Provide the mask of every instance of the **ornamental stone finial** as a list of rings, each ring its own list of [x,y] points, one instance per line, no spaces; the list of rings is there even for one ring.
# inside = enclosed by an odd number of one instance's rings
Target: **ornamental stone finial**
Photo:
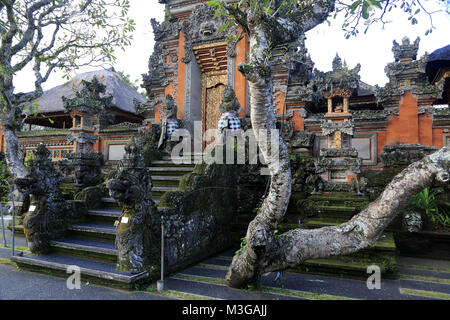
[[[395,62],[416,60],[417,56],[418,48],[419,50],[420,37],[417,37],[417,38],[412,45],[408,37],[404,37],[402,40],[402,44],[398,44],[394,39],[393,41],[393,45],[392,50],[394,54]]]
[[[334,59],[333,58],[332,66],[332,70],[334,71],[338,71],[343,69],[342,60],[339,56],[337,52],[336,55]]]

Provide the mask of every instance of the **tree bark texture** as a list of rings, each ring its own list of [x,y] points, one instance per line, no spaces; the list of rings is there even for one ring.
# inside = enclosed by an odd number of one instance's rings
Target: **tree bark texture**
[[[432,183],[435,178],[448,184],[449,177],[450,151],[448,147],[444,147],[439,151],[419,161],[412,164],[400,173],[391,181],[377,200],[373,202],[364,210],[345,223],[338,226],[326,227],[318,229],[295,229],[276,237],[266,234],[270,237],[264,240],[265,248],[258,248],[259,251],[265,251],[265,256],[259,256],[258,266],[263,266],[263,268],[257,269],[253,267],[254,263],[248,257],[249,247],[243,254],[235,256],[226,278],[227,284],[233,287],[243,287],[249,283],[247,279],[254,279],[256,270],[260,275],[266,272],[277,271],[300,265],[307,259],[314,259],[354,253],[375,243],[384,230],[397,214],[401,213],[403,209],[414,196]],[[254,245],[253,241],[249,241],[248,245]]]
[[[291,174],[289,157],[286,145],[275,128],[275,117],[273,107],[273,86],[271,64],[271,55],[275,46],[294,41],[299,35],[313,28],[325,20],[334,7],[334,1],[313,1],[287,17],[266,16],[268,11],[261,10],[262,5],[246,8],[246,12],[231,7],[227,9],[247,34],[250,44],[249,62],[238,66],[239,71],[243,74],[249,83],[251,114],[251,120],[255,136],[268,167],[271,175],[270,189],[256,217],[249,225],[246,236],[246,246],[243,251],[235,255],[225,278],[227,285],[237,288],[244,288],[249,284],[258,282],[262,274],[270,271],[281,270],[300,264],[307,259],[333,256],[352,253],[373,244],[395,216],[408,202],[412,197],[430,183],[435,175],[449,169],[441,163],[449,160],[449,151],[445,148],[434,155],[413,164],[396,177],[377,200],[366,209],[346,223],[335,227],[327,227],[315,230],[297,229],[278,236],[275,232],[287,209],[291,193]],[[276,140],[279,144],[279,152],[271,152],[271,144]]]

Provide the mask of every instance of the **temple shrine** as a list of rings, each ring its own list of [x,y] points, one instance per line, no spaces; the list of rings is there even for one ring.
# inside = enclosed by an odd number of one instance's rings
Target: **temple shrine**
[[[231,29],[221,31],[226,23],[223,17],[214,18],[215,8],[202,3],[193,5],[188,1],[162,1],[171,13],[163,22],[152,21],[156,43],[149,61],[149,72],[144,75],[143,86],[146,90],[148,100],[126,85],[114,71],[93,72],[80,75],[64,85],[48,90],[38,101],[40,116],[27,118],[27,123],[53,129],[34,132],[25,131],[20,133],[20,145],[27,153],[43,141],[49,146],[54,160],[66,159],[69,152],[76,152],[79,145],[76,139],[66,139],[67,134],[76,132],[83,122],[84,132],[77,139],[97,136],[92,149],[102,154],[105,161],[117,161],[123,156],[125,143],[131,136],[136,135],[139,127],[164,122],[163,108],[167,95],[173,96],[176,113],[170,121],[177,119],[193,134],[195,121],[201,123],[202,132],[217,127],[222,114],[219,109],[226,86],[233,88],[240,110],[236,117],[241,119],[242,127],[248,122],[250,109],[247,83],[237,69],[238,64],[245,61],[249,46],[246,37],[234,42],[230,36],[239,34],[239,30]],[[407,38],[393,42],[394,61],[385,67],[389,81],[385,87],[370,86],[359,79],[360,65],[350,69],[337,54],[332,64],[332,71],[322,72],[313,68],[314,64],[306,50],[303,37],[295,44],[296,50],[286,55],[282,48],[277,49],[273,61],[275,110],[279,123],[283,122],[283,137],[295,148],[308,148],[315,156],[323,160],[333,154],[334,163],[351,163],[355,171],[329,170],[322,176],[327,180],[350,181],[360,170],[383,167],[383,153],[407,147],[416,150],[432,146],[440,148],[450,142],[450,119],[447,110],[449,95],[448,57],[440,49],[428,56],[417,58],[420,38],[412,42]],[[105,101],[105,111],[98,115],[95,121],[64,108],[62,97],[73,98],[74,94],[70,87],[81,90],[83,80],[92,81],[95,75],[112,99]],[[299,137],[306,141],[303,145],[294,146]],[[86,131],[88,121],[92,122],[91,128]],[[3,139],[0,148],[4,150]]]
[[[131,87],[112,69],[79,74],[65,84],[46,91],[36,102],[38,113],[28,113],[23,131],[18,132],[21,156],[39,173],[49,169],[57,182],[52,190],[66,210],[64,226],[67,238],[51,240],[38,232],[32,236],[44,239],[43,252],[62,251],[64,255],[83,256],[86,252],[106,261],[111,271],[85,269],[86,275],[111,280],[125,286],[158,275],[160,227],[166,232],[166,260],[169,272],[178,270],[239,244],[267,189],[267,176],[261,174],[260,167],[208,165],[201,163],[175,163],[169,154],[176,144],[171,138],[181,129],[188,131],[197,143],[196,134],[201,134],[200,154],[213,143],[221,144],[227,135],[238,136],[239,132],[251,129],[249,87],[237,66],[246,61],[250,48],[248,40],[237,28],[226,28],[228,23],[223,15],[215,16],[216,8],[202,1],[182,0],[158,0],[166,6],[166,16],[163,22],[151,21],[156,42],[141,84],[147,94],[145,98]],[[304,35],[288,48],[275,48],[272,60],[274,109],[278,128],[289,149],[292,177],[292,194],[286,214],[276,230],[282,232],[296,228],[317,228],[336,225],[347,221],[379,196],[386,186],[403,168],[450,143],[450,44],[418,58],[420,39],[393,39],[393,60],[384,68],[389,81],[384,87],[370,85],[360,80],[360,65],[350,66],[337,53],[328,71],[317,70],[306,48]],[[407,208],[375,244],[360,255],[343,256],[331,261],[306,261],[299,271],[363,276],[367,278],[367,263],[381,265],[383,276],[394,277],[396,270],[396,250],[414,251],[419,243],[423,254],[441,246],[448,249],[448,233],[437,240],[423,241],[425,235],[402,230],[402,223],[409,228],[422,229],[422,217]],[[55,265],[28,255],[14,258],[19,265],[55,269]],[[36,179],[30,176],[19,181],[24,190],[33,190],[46,178],[44,173]],[[69,241],[81,236],[98,245],[81,247]],[[448,210],[450,204],[448,187],[442,187],[441,199]],[[33,196],[41,203],[48,200],[42,192]],[[0,129],[0,151],[5,151],[5,141]],[[24,206],[22,214],[33,216],[33,212]],[[206,133],[211,129],[218,134],[215,139]],[[25,235],[34,230],[25,224]]]

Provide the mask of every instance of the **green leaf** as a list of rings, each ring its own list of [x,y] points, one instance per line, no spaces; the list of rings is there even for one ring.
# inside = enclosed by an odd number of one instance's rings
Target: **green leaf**
[[[380,1],[374,0],[370,0],[366,1],[369,3],[369,6],[374,6],[380,9],[382,9],[382,5],[381,5]]]
[[[212,5],[219,6],[220,4],[220,2],[215,0],[211,0],[207,2],[207,4]]]
[[[221,28],[220,28],[218,32],[220,33],[227,29],[231,24],[231,22],[227,24]]]
[[[370,9],[368,2],[364,2],[362,8],[362,16],[364,19],[368,19],[369,17],[369,7]]]
[[[353,2],[350,7],[351,12],[353,13],[357,7],[361,4],[362,0],[358,0],[358,1]]]

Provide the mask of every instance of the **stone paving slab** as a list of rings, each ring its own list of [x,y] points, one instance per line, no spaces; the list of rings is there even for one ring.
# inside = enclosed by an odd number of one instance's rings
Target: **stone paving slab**
[[[444,272],[429,270],[425,270],[409,268],[399,268],[398,270],[399,274],[404,275],[418,276],[436,278],[442,279],[446,279],[450,280],[450,272]]]
[[[437,292],[448,294],[450,294],[450,284],[434,283],[430,282],[413,280],[405,279],[400,279],[400,286],[403,288],[413,289],[426,291]]]
[[[355,299],[368,299],[372,300],[395,299],[405,299],[404,295],[400,294],[397,280],[382,280],[381,286],[381,290],[369,290],[365,281],[349,279],[342,279],[322,276],[291,273],[284,273],[283,277],[284,289],[293,290],[316,293]],[[224,279],[227,271],[195,267],[195,266],[184,270],[180,273],[189,275],[202,276]],[[277,273],[270,273],[262,277],[262,285],[267,287],[282,288],[279,282],[275,280]]]
[[[34,260],[45,262],[53,263],[62,265],[75,266],[82,268],[90,269],[120,275],[130,275],[130,273],[116,270],[116,263],[111,263],[103,262],[77,257],[58,254],[50,254],[38,256],[33,255],[26,253],[22,256],[25,258],[30,258]]]
[[[428,259],[411,257],[399,256],[398,255],[397,260],[398,265],[403,266],[414,266],[418,268],[427,268],[450,272],[450,261],[446,260]]]
[[[131,292],[94,285],[83,282],[80,290],[67,290],[66,279],[18,270],[14,267],[9,265],[0,264],[0,300],[171,300],[170,298],[145,292],[139,291]],[[0,257],[6,258],[9,254],[10,250],[0,248]]]
[[[286,272],[283,276],[284,289],[358,299],[383,300],[402,300],[406,299],[417,300],[430,300],[431,298],[404,294],[400,294],[400,288],[412,289],[417,290],[450,294],[450,285],[446,284],[404,279],[396,280],[382,280],[380,290],[368,290],[365,281],[359,280]],[[176,275],[166,279],[166,287],[170,290],[227,300],[261,300],[284,299],[301,299],[296,297],[255,291],[231,289],[223,285],[190,280],[177,278]],[[6,279],[4,274],[9,274],[12,278],[25,277],[20,274],[25,274],[30,278],[36,277],[35,284],[42,288],[46,288],[44,279],[53,279],[57,281],[65,281],[55,277],[26,272],[19,272],[11,266],[0,265],[0,299],[34,299],[32,293],[36,294],[42,290],[37,287],[29,293],[23,292],[24,297],[19,296],[22,289],[15,287],[7,294],[9,286],[4,286]],[[230,264],[231,260],[222,257],[233,257],[234,249],[220,254],[216,257],[204,260],[201,264],[183,270],[178,274],[207,277],[218,279],[223,279],[227,271],[222,269]],[[400,268],[400,274],[449,279],[449,273],[436,271],[411,268]],[[280,283],[275,281],[276,273],[268,273],[261,278],[263,287],[281,288]],[[38,299],[87,299],[88,296],[72,294],[63,294],[57,297],[47,293]],[[425,266],[436,266],[436,262],[425,259],[405,258],[401,262],[420,263]],[[135,292],[136,296],[130,295],[126,296],[135,299],[161,299],[161,296],[142,292]],[[119,290],[100,287],[104,290],[113,290],[106,293],[98,299],[120,299],[116,292],[123,292]],[[11,249],[0,248],[0,258],[9,258],[11,254]],[[445,268],[447,261],[438,262],[440,267]],[[16,245],[20,243],[24,238],[16,237]],[[8,282],[13,286],[16,280],[12,279]],[[84,286],[88,289],[94,286]],[[48,280],[51,284],[53,280]],[[140,294],[145,294],[141,298]]]
[[[182,279],[177,279],[176,275],[165,280],[166,289],[180,291],[187,293],[227,300],[305,300],[300,298],[259,292],[256,291],[252,292],[244,290],[233,289],[223,285],[219,285]]]
[[[283,273],[284,285],[286,289],[300,290],[302,291],[318,293],[357,299],[372,300],[402,299],[398,286],[398,281],[386,280],[381,280],[381,289],[368,290],[366,281],[320,276],[307,274],[287,273]],[[262,278],[263,285],[268,286],[279,286],[275,280],[277,273],[270,273],[270,274]]]

